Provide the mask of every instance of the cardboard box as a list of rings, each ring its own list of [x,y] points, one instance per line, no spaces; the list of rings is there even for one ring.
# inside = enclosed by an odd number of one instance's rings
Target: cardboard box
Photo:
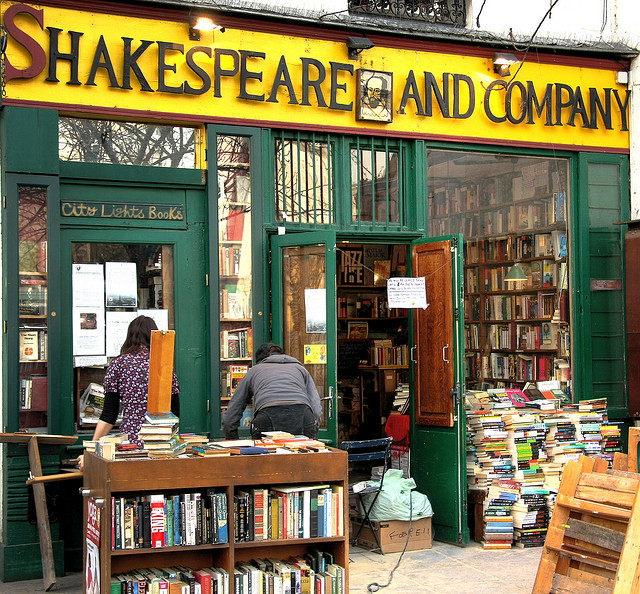
[[[381,548],[380,554],[396,552],[402,552],[405,547],[410,521],[372,521],[379,539]],[[432,519],[429,517],[411,521],[411,534],[406,551],[428,549],[432,547]],[[365,524],[360,534],[357,545],[362,548],[373,549],[377,548],[376,540],[369,526]],[[360,525],[361,519],[351,519],[351,538],[355,536]]]

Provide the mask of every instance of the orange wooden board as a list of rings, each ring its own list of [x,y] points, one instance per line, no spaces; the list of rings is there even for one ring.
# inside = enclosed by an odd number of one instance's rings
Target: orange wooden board
[[[148,398],[147,410],[154,413],[171,411],[171,397],[173,370],[175,331],[152,331],[151,335]]]

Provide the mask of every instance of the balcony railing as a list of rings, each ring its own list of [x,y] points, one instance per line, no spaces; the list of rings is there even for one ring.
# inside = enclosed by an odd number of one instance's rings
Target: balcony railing
[[[445,24],[460,27],[465,27],[466,8],[464,0],[406,0],[402,1],[384,0],[349,0],[349,10],[353,13],[360,13],[405,19],[426,21],[430,23]]]

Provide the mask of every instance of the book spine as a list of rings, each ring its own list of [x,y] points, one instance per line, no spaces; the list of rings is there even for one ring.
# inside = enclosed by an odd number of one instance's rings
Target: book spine
[[[151,495],[150,498],[151,507],[150,514],[151,536],[151,544],[152,548],[157,548],[165,546],[165,529],[164,506],[164,499],[162,495]]]
[[[217,503],[217,513],[218,529],[219,543],[228,543],[228,513],[226,493],[216,493]]]

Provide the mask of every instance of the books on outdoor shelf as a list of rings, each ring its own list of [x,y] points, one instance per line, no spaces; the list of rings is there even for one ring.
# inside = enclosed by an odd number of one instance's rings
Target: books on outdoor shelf
[[[248,541],[328,537],[344,535],[344,489],[341,485],[318,484],[307,484],[251,488],[246,490],[238,489],[234,495],[234,514],[236,542]]]
[[[112,519],[111,549],[115,550],[224,543],[228,542],[228,509],[226,493],[209,488],[202,491],[176,494],[155,494],[133,497],[112,497]]]

